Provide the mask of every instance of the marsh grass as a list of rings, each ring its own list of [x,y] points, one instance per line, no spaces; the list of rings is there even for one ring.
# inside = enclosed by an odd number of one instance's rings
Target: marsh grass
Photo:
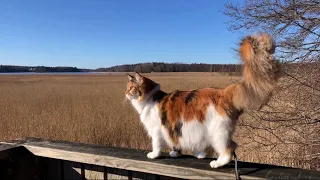
[[[151,141],[147,136],[137,114],[128,102],[125,101],[124,94],[127,80],[125,74],[102,74],[100,75],[36,75],[0,76],[0,141],[2,141],[24,137],[34,137],[79,142],[140,149],[151,149]],[[182,90],[188,90],[209,87],[223,88],[229,84],[239,80],[240,76],[228,76],[224,74],[210,73],[152,73],[144,75],[150,78],[161,84],[163,90],[169,92],[177,89]],[[238,154],[241,160],[292,166],[297,166],[296,164],[292,165],[286,161],[281,159],[281,155],[276,155],[270,156],[270,152],[262,155],[258,150],[253,150],[248,148],[253,144],[248,139],[246,127],[237,127],[235,138],[239,145]],[[264,137],[270,139],[274,138],[262,131],[255,131],[255,137],[250,137],[253,139],[262,137],[262,143]],[[251,121],[249,116],[243,115]],[[276,161],[272,159],[276,157]]]
[[[134,110],[129,103],[125,101],[124,94],[126,86],[126,77],[123,75],[114,75],[104,74],[102,75],[36,75],[0,76],[0,117],[1,121],[0,132],[0,139],[5,140],[28,136],[98,144],[146,149],[150,147],[149,139],[146,135],[142,126],[139,122],[138,114]],[[154,73],[146,75],[162,84],[163,90],[170,91],[177,89],[191,89],[210,86],[221,87],[225,86],[233,77],[213,76],[209,73]]]

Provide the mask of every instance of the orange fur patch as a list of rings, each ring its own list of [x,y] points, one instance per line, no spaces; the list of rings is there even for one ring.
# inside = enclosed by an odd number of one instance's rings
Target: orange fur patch
[[[250,61],[251,57],[252,58],[254,51],[253,53],[253,49],[251,45],[250,38],[246,38],[241,44],[240,48],[239,52],[240,50],[240,54],[243,60],[246,62]]]
[[[233,105],[233,93],[234,89],[222,89],[207,88],[191,91],[175,91],[172,93],[166,95],[159,104],[160,114],[161,119],[163,124],[168,130],[170,136],[174,143],[178,143],[178,139],[181,134],[180,129],[183,123],[186,122],[196,120],[202,123],[205,119],[207,111],[208,105],[214,105],[218,113],[223,116],[228,116],[235,119],[239,116],[241,112],[236,109]],[[182,118],[185,121],[181,122]]]

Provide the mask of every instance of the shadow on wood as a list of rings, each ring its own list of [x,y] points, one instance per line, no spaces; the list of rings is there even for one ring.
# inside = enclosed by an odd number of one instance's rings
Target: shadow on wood
[[[63,160],[52,159],[40,157],[36,156],[32,153],[26,148],[22,146],[14,146],[0,144],[0,179],[10,180],[10,179],[14,180],[25,179],[63,179],[64,175],[61,169]],[[68,175],[74,179],[81,179],[81,174],[69,167],[64,169],[64,171],[68,171]]]

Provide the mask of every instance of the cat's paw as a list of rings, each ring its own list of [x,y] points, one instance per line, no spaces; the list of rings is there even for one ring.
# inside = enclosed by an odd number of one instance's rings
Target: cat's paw
[[[202,151],[197,151],[199,152],[195,152],[194,156],[199,159],[202,159],[206,157],[206,153]]]
[[[169,156],[172,157],[176,157],[180,156],[180,152],[178,151],[170,151]]]
[[[160,153],[156,152],[149,152],[147,155],[148,158],[150,159],[154,159],[160,156]]]
[[[216,160],[214,160],[210,162],[210,166],[213,168],[217,168],[221,166],[220,165]]]

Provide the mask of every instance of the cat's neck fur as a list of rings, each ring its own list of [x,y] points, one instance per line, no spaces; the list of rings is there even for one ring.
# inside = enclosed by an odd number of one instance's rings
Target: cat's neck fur
[[[134,107],[140,115],[143,111],[145,107],[148,103],[151,98],[156,92],[160,90],[160,86],[159,84],[153,88],[149,93],[145,95],[143,100],[142,101],[136,100],[132,100],[131,102]]]

